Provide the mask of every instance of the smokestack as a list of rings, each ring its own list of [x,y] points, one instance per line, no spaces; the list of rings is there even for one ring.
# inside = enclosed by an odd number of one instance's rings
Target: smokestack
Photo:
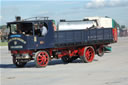
[[[21,17],[19,16],[14,17],[16,18],[16,21],[21,21]]]

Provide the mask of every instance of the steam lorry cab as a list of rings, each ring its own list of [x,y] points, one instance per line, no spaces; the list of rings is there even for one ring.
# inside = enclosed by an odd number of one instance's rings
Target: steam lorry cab
[[[82,20],[68,21],[64,20],[60,20],[56,32],[54,29],[54,25],[53,27],[54,21],[55,20],[49,20],[48,18],[46,19],[26,20],[22,21],[20,20],[12,22],[8,22],[7,25],[7,26],[10,30],[10,32],[8,38],[8,48],[11,52],[13,64],[14,64],[18,67],[24,67],[26,63],[32,60],[34,60],[37,67],[46,67],[50,61],[54,58],[58,59],[61,58],[63,62],[68,63],[79,58],[84,62],[87,63],[92,62],[96,54],[99,56],[103,56],[105,52],[105,47],[108,47],[109,44],[117,42],[117,27],[116,23],[115,26],[110,28],[99,28],[97,27],[98,25],[96,20],[85,20],[87,19]],[[47,34],[44,36],[41,35],[40,27],[40,23],[41,24],[47,28]]]

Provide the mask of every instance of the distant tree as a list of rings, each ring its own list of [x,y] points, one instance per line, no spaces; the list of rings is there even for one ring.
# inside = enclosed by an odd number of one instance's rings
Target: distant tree
[[[7,41],[8,37],[8,30],[6,25],[2,25],[1,27],[0,25],[0,41],[3,42]]]
[[[2,25],[1,24],[0,29],[6,28],[6,25]]]

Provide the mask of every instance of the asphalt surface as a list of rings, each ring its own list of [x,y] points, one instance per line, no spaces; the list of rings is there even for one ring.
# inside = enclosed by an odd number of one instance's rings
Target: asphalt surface
[[[110,45],[112,46],[112,51],[111,53],[107,53],[102,57],[95,56],[95,58],[93,62],[91,63],[82,63],[80,59],[78,59],[69,64],[65,64],[60,60],[54,60],[45,68],[36,68],[35,65],[34,61],[30,62],[23,68],[16,68],[16,66],[12,64],[12,58],[9,51],[8,52],[7,46],[1,47],[0,48],[0,72],[1,70],[0,77],[0,84],[3,85],[128,85],[128,37],[124,38],[119,38],[119,39],[118,43]]]

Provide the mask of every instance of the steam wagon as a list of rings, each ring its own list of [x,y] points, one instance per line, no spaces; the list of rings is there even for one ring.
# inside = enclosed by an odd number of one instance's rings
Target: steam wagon
[[[101,27],[99,28],[96,20],[82,19],[84,20],[69,20],[71,21],[64,20],[60,20],[60,21],[57,26],[55,31],[54,20],[51,20],[46,17],[33,19],[20,20],[20,17],[17,17],[17,21],[9,22],[8,21],[7,26],[10,30],[10,32],[8,38],[8,48],[10,51],[12,56],[12,60],[14,64],[18,67],[24,67],[26,63],[32,60],[34,60],[35,63],[37,67],[46,67],[50,61],[54,58],[58,59],[61,58],[63,62],[68,63],[79,58],[85,63],[89,63],[93,61],[95,55],[102,56],[104,55],[105,51],[105,46],[106,48],[109,44],[117,42],[117,26],[116,22],[113,22],[113,27],[105,28]],[[46,28],[47,32],[45,35],[42,35],[40,27],[41,23]]]

